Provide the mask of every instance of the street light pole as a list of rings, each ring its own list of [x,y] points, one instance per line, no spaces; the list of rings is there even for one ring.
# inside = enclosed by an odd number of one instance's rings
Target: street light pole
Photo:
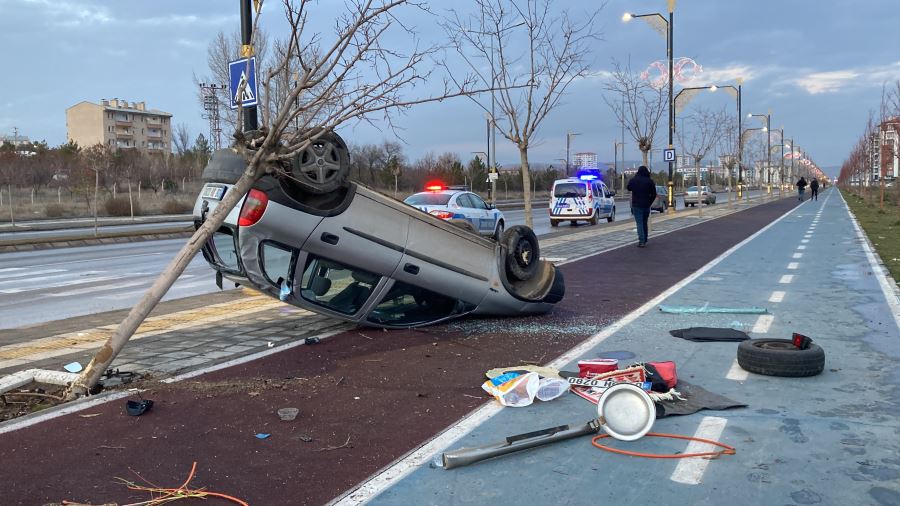
[[[627,22],[634,18],[645,18],[653,25],[649,20],[655,19],[665,27],[666,44],[667,48],[668,74],[668,104],[669,108],[668,115],[668,149],[674,149],[675,100],[673,92],[674,82],[673,74],[674,70],[673,56],[674,52],[674,42],[673,33],[675,0],[668,0],[668,19],[658,13],[636,15],[626,12],[622,17],[623,22]],[[668,161],[668,177],[667,186],[669,213],[675,213],[674,190],[674,168],[673,161]]]
[[[241,0],[240,8],[241,26],[242,56],[250,58],[253,54],[253,50],[251,45],[252,33],[252,23],[251,0]],[[243,131],[246,132],[258,129],[257,114],[257,110],[256,106],[245,106],[241,105],[243,112]]]
[[[579,133],[567,132],[566,139],[566,177],[570,176],[569,166],[570,168],[570,141],[571,137],[576,136],[581,134]]]
[[[753,117],[766,118],[766,127],[762,130],[767,133],[767,143],[766,147],[767,161],[766,169],[767,175],[767,194],[771,195],[771,151],[770,124],[771,112],[764,114],[758,114],[748,113],[748,118]]]

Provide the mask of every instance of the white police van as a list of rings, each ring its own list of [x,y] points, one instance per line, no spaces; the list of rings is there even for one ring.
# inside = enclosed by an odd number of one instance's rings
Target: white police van
[[[587,221],[594,226],[600,218],[606,218],[607,222],[614,222],[616,212],[614,196],[615,192],[608,188],[596,172],[580,173],[575,177],[556,180],[553,185],[549,206],[550,222],[552,227],[557,227],[560,222],[567,221],[574,225],[579,221]]]

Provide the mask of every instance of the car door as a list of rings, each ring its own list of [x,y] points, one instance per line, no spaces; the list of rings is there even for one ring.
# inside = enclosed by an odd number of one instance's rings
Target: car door
[[[461,193],[456,195],[456,205],[459,206],[459,212],[465,216],[465,219],[471,223],[479,233],[483,233],[480,214],[479,210],[474,208],[474,203],[471,199],[470,194],[466,193]]]
[[[609,193],[608,189],[604,183],[600,182],[601,196],[601,214],[608,216],[611,214],[613,206],[612,198]]]
[[[496,223],[496,213],[491,210],[481,197],[471,192],[468,196],[473,205],[473,208],[479,212],[481,224],[480,231],[485,235],[494,233]]]

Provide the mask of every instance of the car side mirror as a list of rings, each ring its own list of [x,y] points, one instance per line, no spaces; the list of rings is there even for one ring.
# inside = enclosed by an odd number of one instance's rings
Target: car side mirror
[[[610,197],[614,197],[616,194],[616,192],[611,190],[609,190],[608,193]]]
[[[487,208],[490,210],[496,209],[496,206],[494,204],[488,203],[487,204]]]

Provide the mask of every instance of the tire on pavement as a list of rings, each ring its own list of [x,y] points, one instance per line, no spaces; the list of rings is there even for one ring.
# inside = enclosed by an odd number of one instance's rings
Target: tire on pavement
[[[350,172],[349,150],[343,139],[337,134],[333,132],[326,132],[295,156],[291,162],[291,175],[296,185],[306,191],[316,194],[326,194],[336,190],[345,184]]]
[[[454,218],[446,221],[451,224],[466,231],[477,235],[478,231],[471,222],[464,219]]]
[[[516,225],[505,230],[501,238],[501,243],[505,248],[506,254],[504,263],[508,276],[519,281],[526,281],[532,278],[538,270],[540,259],[538,240],[532,229],[522,225]]]
[[[818,375],[824,370],[825,357],[824,350],[817,344],[811,343],[807,349],[800,349],[793,345],[792,341],[787,339],[770,339],[764,338],[744,341],[739,344],[737,351],[737,361],[742,368],[753,373],[771,376],[790,377],[804,377]]]

